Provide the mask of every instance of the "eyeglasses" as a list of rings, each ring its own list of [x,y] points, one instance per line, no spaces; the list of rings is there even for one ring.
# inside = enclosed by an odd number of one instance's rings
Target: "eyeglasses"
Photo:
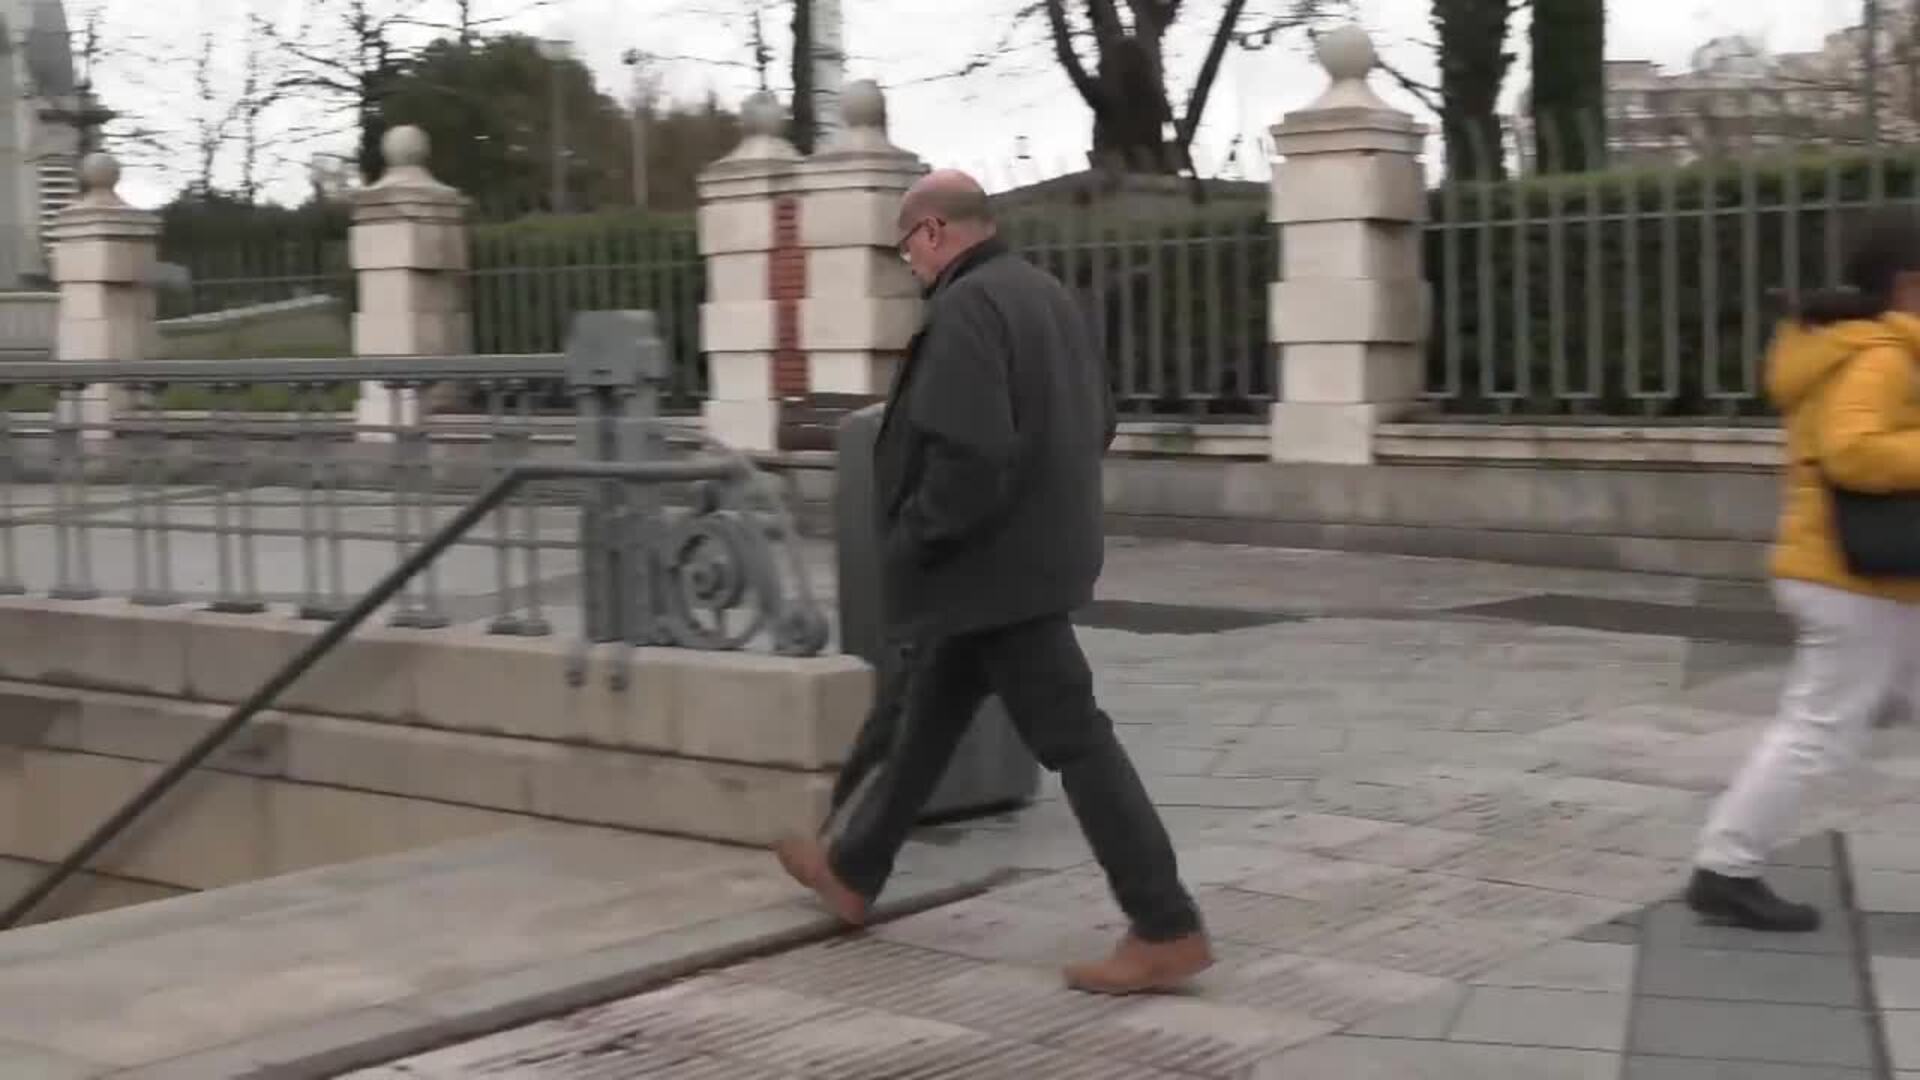
[[[899,256],[904,260],[910,259],[909,244],[917,233],[934,223],[935,219],[925,217],[909,228],[896,244],[896,250]]]

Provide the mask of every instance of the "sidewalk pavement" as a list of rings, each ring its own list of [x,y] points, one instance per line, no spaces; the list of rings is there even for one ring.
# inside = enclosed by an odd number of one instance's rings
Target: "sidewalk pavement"
[[[1780,882],[1830,908],[1830,930],[1799,940],[1699,928],[1672,903],[1704,810],[1771,714],[1788,636],[1761,587],[1747,584],[1348,554],[1116,540],[1100,600],[1082,619],[1102,693],[1180,844],[1183,868],[1217,937],[1222,963],[1188,994],[1122,1002],[1074,995],[1059,987],[1057,965],[1104,951],[1121,929],[1117,914],[1056,791],[1022,813],[922,831],[928,852],[952,871],[1011,865],[1022,879],[978,898],[361,1074],[365,1076],[661,1077],[676,1080],[1019,1078],[1334,1080],[1709,1080],[1920,1080],[1920,728],[1882,730],[1867,766],[1817,792]],[[1851,860],[1834,860],[1828,829],[1844,830]]]

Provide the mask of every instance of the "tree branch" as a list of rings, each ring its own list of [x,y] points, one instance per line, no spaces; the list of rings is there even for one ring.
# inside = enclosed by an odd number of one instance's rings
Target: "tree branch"
[[[1442,111],[1442,101],[1439,88],[1414,79],[1384,59],[1379,59],[1378,66],[1399,86],[1413,96],[1428,110],[1437,114]]]
[[[1086,0],[1089,19],[1093,26],[1096,38],[1104,45],[1125,36],[1125,29],[1113,0]]]
[[[1234,35],[1234,30],[1246,5],[1246,0],[1228,0],[1227,7],[1215,32],[1191,93],[1185,110],[1176,127],[1177,140],[1184,152],[1191,146],[1213,86],[1223,62],[1226,50]]]
[[[1072,46],[1072,34],[1067,19],[1063,0],[1045,0],[1045,9],[1048,17],[1057,59],[1077,91],[1095,114],[1102,117],[1106,111],[1104,96],[1100,88],[1089,75],[1082,61]]]

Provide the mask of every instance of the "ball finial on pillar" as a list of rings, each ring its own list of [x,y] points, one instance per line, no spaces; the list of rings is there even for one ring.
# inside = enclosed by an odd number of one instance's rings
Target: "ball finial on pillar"
[[[887,109],[884,95],[877,83],[869,78],[848,83],[842,91],[840,102],[843,122],[847,128],[875,129],[884,132],[887,126]]]
[[[1357,24],[1349,23],[1319,37],[1316,43],[1317,59],[1330,78],[1331,86],[1309,109],[1354,108],[1384,109],[1390,107],[1376,95],[1368,84],[1368,77],[1379,64],[1378,52],[1368,33]]]
[[[767,91],[761,91],[752,95],[743,103],[741,115],[743,133],[748,137],[783,137],[788,120],[787,111],[775,95]]]
[[[122,176],[122,168],[118,160],[110,154],[97,151],[87,155],[80,165],[80,178],[83,194],[80,201],[82,205],[116,207],[126,205],[116,191]]]
[[[427,166],[431,153],[431,141],[425,130],[413,125],[398,125],[388,130],[381,139],[381,153],[385,168],[374,188],[415,187],[439,189],[446,187],[432,176]]]
[[[912,156],[891,143],[887,131],[888,120],[886,98],[881,88],[874,80],[862,79],[847,84],[840,93],[841,124],[832,141],[822,152],[823,157],[854,155],[893,157]]]
[[[788,111],[770,91],[760,91],[746,98],[741,107],[742,142],[724,161],[791,161],[800,157],[798,152],[787,139]]]
[[[1378,63],[1378,55],[1370,37],[1357,25],[1347,24],[1322,37],[1317,46],[1317,58],[1334,82],[1365,80]]]

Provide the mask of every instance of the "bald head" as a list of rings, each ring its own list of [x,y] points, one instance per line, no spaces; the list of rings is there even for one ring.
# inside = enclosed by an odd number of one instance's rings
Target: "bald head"
[[[903,197],[897,222],[901,235],[899,250],[914,274],[924,285],[932,286],[950,264],[994,236],[996,228],[988,198],[980,183],[966,173],[950,169],[933,171],[914,184]]]
[[[973,177],[959,170],[944,169],[931,172],[915,183],[904,197],[900,213],[900,223],[904,228],[923,218],[936,218],[951,225],[992,229],[993,217],[985,190]]]

